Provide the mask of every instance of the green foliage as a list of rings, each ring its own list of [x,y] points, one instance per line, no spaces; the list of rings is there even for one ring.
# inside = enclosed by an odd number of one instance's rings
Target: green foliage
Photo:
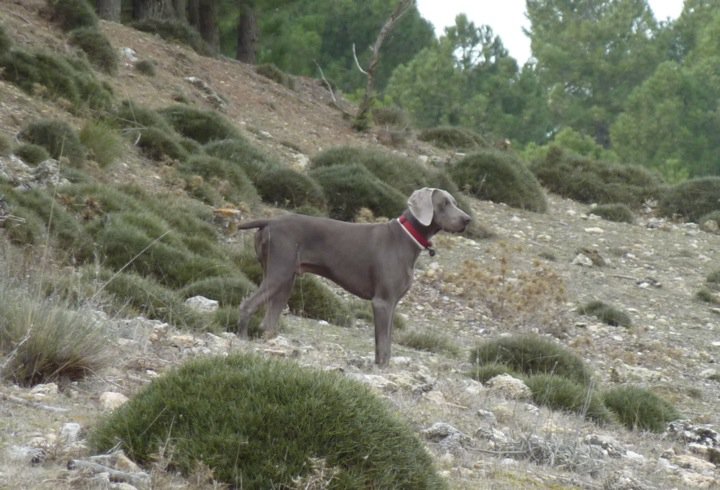
[[[245,138],[238,135],[230,139],[212,142],[203,146],[207,154],[233,163],[241,168],[253,182],[257,182],[258,178],[262,173],[279,167],[279,164],[251,143]]]
[[[403,331],[397,336],[396,341],[399,344],[417,350],[439,353],[445,353],[454,356],[459,354],[460,350],[457,345],[449,336],[436,331],[426,330],[419,330],[416,329],[412,330]]]
[[[632,324],[630,317],[624,312],[601,301],[591,301],[582,306],[577,310],[579,314],[594,316],[609,325],[614,326],[630,327]]]
[[[295,83],[293,78],[284,72],[272,63],[266,63],[255,66],[255,72],[291,90],[295,90]]]
[[[373,123],[378,126],[403,129],[409,126],[408,114],[401,108],[396,106],[389,106],[385,107],[374,107],[371,112]]]
[[[177,134],[173,131],[168,132],[156,127],[149,127],[138,130],[139,137],[136,141],[139,148],[143,155],[152,160],[161,161],[169,159],[181,161],[187,158],[188,154],[184,147],[181,145]]]
[[[128,100],[124,100],[110,116],[110,120],[122,130],[156,128],[167,133],[173,133],[174,129],[166,119],[161,114],[156,111],[140,105]]]
[[[720,209],[711,212],[701,216],[698,220],[699,225],[704,231],[713,233],[717,233],[720,228]]]
[[[198,109],[185,105],[175,105],[159,111],[160,113],[170,124],[177,132],[202,144],[206,144],[214,141],[237,138],[239,136],[236,127],[222,115],[214,111],[207,111]]]
[[[81,49],[87,55],[89,62],[104,72],[112,75],[117,73],[119,58],[115,50],[105,35],[95,27],[84,27],[72,30],[69,34],[69,43]]]
[[[692,179],[676,185],[663,192],[659,200],[658,210],[662,215],[670,217],[674,215],[679,215],[688,220],[697,222],[701,216],[720,209],[718,198],[720,194],[720,177],[716,176]]]
[[[91,319],[90,314],[79,310],[71,310],[61,304],[56,304],[41,298],[34,298],[26,291],[9,287],[4,280],[0,287],[3,300],[0,304],[0,351],[5,356],[1,376],[23,386],[62,380],[77,380],[95,372],[108,364],[107,333],[103,327]]]
[[[409,488],[416,489],[445,488],[445,484],[435,473],[430,457],[408,427],[390,414],[386,407],[368,388],[334,373],[309,370],[291,362],[269,361],[253,356],[235,356],[224,358],[211,358],[192,362],[156,380],[100,424],[89,438],[94,451],[107,451],[118,443],[130,458],[144,465],[148,465],[161,446],[170,443],[172,450],[168,452],[173,467],[185,474],[190,473],[200,458],[213,472],[214,478],[237,487],[250,488],[266,488],[291,485],[292,479],[310,473],[310,458],[319,458],[334,475],[327,488]]]
[[[101,122],[87,121],[79,133],[80,142],[89,150],[89,157],[96,162],[102,168],[107,167],[119,159],[123,153],[123,146],[121,137],[109,126]]]
[[[0,133],[0,156],[6,156],[11,153],[13,148],[13,144],[11,138],[4,134]]]
[[[241,167],[223,159],[203,155],[192,157],[179,165],[180,172],[189,177],[200,176],[219,192],[223,199],[236,204],[242,202],[255,205],[260,199],[254,186]],[[189,182],[192,191],[193,183]]]
[[[134,63],[134,68],[140,73],[146,76],[150,77],[154,77],[156,74],[156,70],[155,63],[149,60],[140,60]]]
[[[5,53],[9,51],[12,46],[12,42],[10,38],[5,31],[4,27],[0,24],[0,57],[2,57]]]
[[[141,31],[156,34],[166,40],[176,42],[188,46],[199,54],[206,56],[210,56],[214,54],[212,48],[203,40],[198,32],[185,22],[178,20],[154,18],[149,17],[142,20],[132,22],[129,26]]]
[[[98,20],[93,8],[87,0],[46,0],[50,11],[52,21],[58,24],[64,32],[79,28],[94,28],[98,25]]]
[[[543,212],[548,208],[544,193],[535,177],[520,160],[511,153],[494,150],[483,150],[464,157],[450,169],[450,174],[454,181],[459,183],[472,195],[480,199],[485,199],[497,202],[501,202],[513,207],[539,212]]]
[[[220,307],[216,312],[213,319],[213,327],[222,331],[236,332],[240,315],[238,306]],[[256,314],[251,317],[247,332],[250,339],[258,338],[262,336],[263,332],[260,327],[263,315],[260,309]],[[275,330],[282,332],[285,327],[281,318]]]
[[[43,238],[45,234],[45,225],[42,220],[34,210],[21,206],[17,206],[12,209],[12,216],[16,219],[8,219],[3,224],[5,235],[11,243],[20,246],[24,246],[38,244]]]
[[[551,191],[565,197],[585,203],[621,203],[637,209],[648,198],[658,197],[663,184],[662,179],[652,171],[644,167],[610,163],[572,155],[558,147],[551,147],[544,160],[534,162],[531,168],[541,183]]]
[[[230,306],[238,306],[246,296],[253,292],[255,285],[239,271],[232,276],[214,277],[203,278],[189,284],[180,290],[180,294],[185,298],[200,295],[218,301],[221,307]]]
[[[516,372],[526,375],[549,374],[566,378],[571,381],[583,385],[588,385],[591,381],[591,372],[579,356],[555,343],[534,335],[515,335],[508,337],[503,337],[480,344],[471,351],[470,360],[474,370],[479,367],[489,364],[501,364]]]
[[[358,164],[351,164],[347,165],[336,165],[314,169],[310,175],[322,186],[328,205],[329,215],[334,218],[349,221],[353,219],[361,207],[369,208],[375,216],[393,217],[400,215],[405,208],[406,198],[398,191],[375,176],[365,167]]]
[[[507,365],[499,363],[490,362],[485,364],[475,364],[471,372],[468,373],[469,376],[478,381],[485,383],[496,376],[508,374],[514,377],[520,377],[520,375]]]
[[[72,165],[79,166],[84,162],[86,151],[76,131],[66,122],[59,120],[42,120],[31,123],[22,129],[19,135],[19,139],[44,147],[53,158],[58,159],[66,156]]]
[[[561,410],[579,414],[598,423],[605,423],[610,421],[611,417],[610,412],[603,403],[602,397],[594,391],[593,387],[575,382],[565,377],[551,374],[531,375],[524,381],[530,389],[535,403],[546,406],[554,410]]]
[[[712,305],[720,305],[720,294],[707,287],[702,287],[694,296],[699,300],[703,302],[708,303]]]
[[[285,167],[278,167],[262,173],[257,179],[255,184],[260,195],[265,202],[289,209],[295,209],[307,206],[318,209],[324,209],[326,204],[322,188],[316,181],[306,175]]]
[[[621,423],[631,430],[648,430],[654,432],[664,432],[668,423],[681,417],[678,411],[668,402],[662,399],[647,389],[631,386],[619,386],[610,389],[603,394],[604,402],[608,409],[614,413]]]
[[[439,126],[441,127],[430,128],[422,130],[418,135],[418,139],[428,142],[440,148],[459,150],[474,150],[480,148],[488,148],[490,145],[481,135],[470,129],[454,126]]]
[[[34,166],[50,158],[48,151],[42,146],[30,143],[28,143],[19,145],[13,152],[14,154],[23,160],[27,164]]]
[[[329,323],[341,326],[351,326],[353,319],[352,313],[348,305],[329,288],[322,283],[319,279],[310,275],[301,275],[295,282],[288,304],[290,311],[295,315],[318,320],[324,320]]]
[[[706,281],[707,284],[716,289],[720,290],[720,270],[717,270],[712,272],[707,276]]]
[[[626,204],[618,203],[612,204],[601,204],[594,207],[589,212],[609,221],[629,223],[633,223],[635,219],[634,214]]]

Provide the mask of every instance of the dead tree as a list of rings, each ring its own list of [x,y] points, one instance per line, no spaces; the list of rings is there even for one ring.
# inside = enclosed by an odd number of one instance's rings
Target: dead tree
[[[363,70],[359,63],[353,47],[353,52],[357,65],[361,72],[365,74],[367,78],[366,89],[353,124],[354,128],[361,131],[366,130],[369,125],[369,113],[375,97],[374,88],[375,78],[375,73],[380,61],[380,51],[382,46],[386,39],[394,29],[401,18],[410,8],[415,6],[415,0],[400,0],[397,4],[394,10],[381,29],[372,47],[372,56],[369,64],[367,70]]]

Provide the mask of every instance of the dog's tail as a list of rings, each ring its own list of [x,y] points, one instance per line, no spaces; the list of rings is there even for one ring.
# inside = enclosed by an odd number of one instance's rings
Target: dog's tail
[[[265,227],[269,224],[270,220],[268,219],[257,219],[259,220],[247,221],[249,222],[239,223],[237,226],[238,229],[252,229],[256,228],[261,229]]]

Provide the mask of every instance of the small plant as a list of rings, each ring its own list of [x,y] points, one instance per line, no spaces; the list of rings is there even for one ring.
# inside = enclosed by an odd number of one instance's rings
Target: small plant
[[[392,106],[390,107],[377,107],[372,110],[372,118],[375,125],[386,127],[390,127],[404,129],[409,126],[409,121],[407,113],[402,109],[396,106]]]
[[[12,46],[12,41],[5,31],[4,27],[0,24],[0,57],[2,57],[5,53],[9,51]]]
[[[612,204],[600,204],[590,210],[591,213],[609,221],[617,222],[632,223],[634,222],[634,214],[626,204],[618,203]]]
[[[443,126],[441,127],[426,129],[419,134],[418,139],[428,142],[440,148],[460,150],[473,150],[481,148],[489,148],[491,145],[480,135],[471,130],[465,128],[449,126]]]
[[[251,281],[239,272],[231,277],[212,277],[200,279],[186,286],[180,290],[180,294],[185,298],[200,295],[218,301],[221,307],[230,306],[238,306],[246,296],[248,296],[256,287]]]
[[[458,355],[460,351],[459,347],[455,344],[449,336],[435,331],[408,330],[402,332],[398,335],[396,340],[398,344],[418,350],[439,353],[445,353],[454,356]]]
[[[473,365],[473,370],[467,374],[472,378],[483,383],[485,383],[496,376],[508,374],[514,377],[522,377],[518,373],[508,366],[500,363],[491,362],[486,364],[477,364]]]
[[[494,150],[482,150],[467,156],[455,164],[450,170],[450,175],[455,182],[460,182],[463,189],[478,198],[504,203],[510,206],[537,212],[546,212],[547,204],[543,190],[534,175],[525,167],[524,163],[511,153]]]
[[[695,296],[700,301],[708,303],[715,305],[720,305],[720,293],[711,289],[707,287],[703,287],[697,292]]]
[[[15,149],[13,153],[20,158],[27,164],[34,166],[50,158],[48,151],[42,146],[30,143],[26,143],[19,146]]]
[[[90,63],[105,73],[112,75],[117,73],[118,67],[118,55],[106,36],[95,27],[85,27],[73,30],[69,34],[69,43],[83,51],[87,56]]]
[[[139,129],[156,128],[166,133],[174,133],[174,129],[162,115],[156,111],[137,104],[131,101],[125,100],[119,106],[110,116],[111,122],[125,131],[132,129]]]
[[[717,270],[712,272],[707,276],[706,281],[707,284],[714,289],[719,290],[720,290],[720,270]]]
[[[666,190],[659,199],[658,210],[662,215],[670,217],[678,215],[689,221],[698,222],[702,216],[720,210],[720,203],[717,198],[720,193],[720,177],[705,177],[688,180]]]
[[[255,184],[260,195],[265,202],[289,209],[295,209],[307,206],[319,209],[325,208],[326,204],[323,190],[318,183],[306,175],[295,171],[289,168],[277,168],[266,171],[259,176]]]
[[[586,386],[590,384],[592,376],[589,369],[578,355],[555,343],[534,335],[516,335],[509,337],[504,337],[482,343],[471,351],[470,361],[474,368],[488,364],[499,364],[504,365],[516,372],[529,376],[539,374],[548,374],[563,377],[573,382]]]
[[[156,34],[166,40],[176,42],[188,46],[199,54],[206,56],[210,56],[214,54],[212,49],[202,38],[198,32],[185,22],[178,20],[171,20],[156,18],[147,18],[142,20],[129,23],[132,28],[145,32]]]
[[[155,127],[149,127],[139,131],[139,138],[135,138],[140,151],[149,159],[157,161],[173,160],[182,161],[188,157],[187,152],[179,142],[179,139],[174,131],[167,132]]]
[[[579,314],[594,316],[609,325],[614,326],[630,327],[632,324],[630,317],[624,312],[601,301],[591,301],[577,309]]]
[[[352,312],[348,305],[335,293],[317,278],[309,275],[301,275],[295,282],[288,304],[290,311],[296,315],[319,320],[324,320],[332,324],[342,326],[351,326],[353,319]]]
[[[46,0],[51,12],[51,20],[59,25],[63,31],[69,31],[79,28],[93,28],[97,26],[98,20],[93,8],[87,0]]]
[[[154,77],[156,74],[156,70],[155,63],[149,60],[139,60],[134,63],[134,68],[140,73],[146,76],[150,77]]]
[[[408,426],[391,415],[383,403],[364,386],[334,373],[311,370],[290,362],[270,361],[247,355],[237,355],[226,358],[211,358],[192,362],[156,380],[100,424],[89,438],[94,451],[107,451],[118,443],[129,457],[143,465],[148,465],[162,444],[169,443],[172,467],[187,475],[200,459],[212,469],[215,478],[235,487],[254,488],[290,487],[294,479],[303,477],[314,471],[310,458],[322,458],[335,475],[330,488],[389,488],[444,489],[446,485],[435,472],[430,457]]]
[[[666,429],[667,423],[680,418],[678,411],[669,403],[648,390],[643,388],[631,386],[619,386],[606,391],[603,395],[605,406],[615,414],[621,423],[631,430],[648,430],[654,432],[662,432]]]
[[[376,177],[363,166],[355,164],[353,165],[337,165],[315,169],[310,174],[322,187],[328,203],[328,210],[331,217],[347,221],[352,220],[361,208],[369,208],[375,216],[396,217],[405,209],[406,196]]]
[[[209,155],[231,162],[242,169],[253,182],[257,182],[259,176],[263,173],[280,167],[279,164],[252,144],[245,137],[237,136],[231,139],[211,142],[203,147],[204,151]]]
[[[200,110],[186,105],[176,105],[167,108],[160,111],[160,113],[170,124],[177,132],[202,144],[206,144],[210,142],[234,138],[239,136],[237,129],[231,122],[217,112]]]
[[[226,306],[218,309],[215,313],[212,325],[214,329],[222,331],[233,332],[237,332],[237,328],[240,315],[239,310],[237,306]],[[253,339],[261,337],[263,333],[260,326],[264,313],[260,310],[251,317],[247,333],[249,338]],[[285,327],[281,317],[275,331],[282,332]]]
[[[579,414],[598,423],[608,423],[611,419],[610,411],[604,404],[601,396],[594,390],[592,385],[578,383],[563,376],[548,374],[527,376],[525,382],[530,389],[535,403],[557,410],[567,411]]]
[[[243,202],[250,204],[256,204],[260,199],[254,186],[241,167],[222,159],[204,155],[192,157],[178,167],[181,173],[190,179],[187,183],[192,190],[193,185],[192,180],[193,175],[202,177],[202,181],[196,181],[200,183],[206,182],[210,183],[212,188],[218,191],[226,201],[236,204]]]
[[[269,63],[257,65],[255,69],[258,74],[275,82],[291,90],[295,90],[295,82],[293,77],[280,70],[275,64]]]
[[[78,166],[82,164],[85,158],[86,151],[77,133],[70,125],[63,121],[57,120],[41,120],[30,124],[23,129],[19,135],[21,140],[44,147],[53,158],[58,159],[65,156],[73,165]]]
[[[102,168],[107,167],[116,161],[122,156],[123,150],[123,145],[120,136],[109,126],[100,122],[87,121],[79,133],[80,142],[89,150],[89,157],[95,161]]]
[[[0,133],[0,156],[5,156],[9,155],[12,151],[13,144],[11,138],[10,138],[4,134]]]

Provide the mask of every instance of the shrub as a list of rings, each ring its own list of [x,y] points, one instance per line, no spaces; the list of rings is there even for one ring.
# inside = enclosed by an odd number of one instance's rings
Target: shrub
[[[13,144],[11,138],[4,134],[0,133],[0,156],[7,156],[12,152],[12,148]]]
[[[5,53],[9,51],[12,45],[12,41],[5,31],[2,25],[0,25],[0,57],[2,57]]]
[[[654,432],[663,432],[666,428],[667,423],[680,418],[678,411],[669,403],[646,389],[632,386],[619,386],[610,389],[603,394],[604,402],[608,409],[614,413],[622,424],[632,430],[648,430]]]
[[[166,40],[175,42],[186,45],[198,53],[205,56],[209,56],[213,55],[213,50],[202,38],[199,33],[188,24],[179,20],[171,20],[155,18],[147,18],[142,20],[133,22],[129,24],[132,28],[145,32],[155,34]]]
[[[107,351],[107,334],[101,325],[92,320],[90,315],[82,311],[71,311],[61,304],[57,304],[38,298],[34,299],[27,291],[11,289],[4,285],[0,285],[0,292],[4,298],[0,305],[0,349],[5,356],[3,365],[2,376],[24,386],[61,380],[77,380],[96,371],[107,364],[109,357]]]
[[[374,123],[380,126],[400,128],[407,128],[409,125],[409,121],[407,113],[402,108],[395,106],[390,107],[377,107],[372,110],[372,118]]]
[[[525,375],[550,374],[563,377],[580,384],[587,385],[591,382],[591,373],[579,356],[555,343],[534,335],[515,335],[485,342],[477,346],[471,351],[470,360],[474,369],[479,366],[495,363],[505,365],[514,371]]]
[[[634,222],[634,214],[626,204],[618,203],[613,204],[601,204],[596,206],[589,211],[591,213],[609,221],[617,222],[632,223]]]
[[[93,8],[86,0],[47,0],[48,5],[51,13],[51,20],[59,25],[63,31],[69,31],[79,28],[93,28],[97,26],[98,20]]]
[[[104,123],[99,122],[87,121],[79,133],[80,142],[90,151],[90,156],[100,167],[104,168],[110,165],[119,159],[123,153],[123,147],[121,138],[113,129]]]
[[[544,159],[536,162],[530,167],[541,183],[551,191],[568,198],[588,204],[595,203],[605,204],[614,203],[622,203],[634,208],[638,207],[647,199],[657,197],[663,185],[662,179],[647,168],[635,165],[625,165],[605,162],[575,155],[564,151],[556,146],[552,146]]]
[[[2,224],[5,231],[5,235],[13,244],[22,246],[38,244],[45,235],[45,225],[42,220],[35,211],[21,206],[12,207],[11,213],[12,219],[6,219]]]
[[[239,166],[253,182],[257,182],[258,178],[262,173],[279,167],[279,164],[262,152],[245,138],[238,135],[231,139],[211,142],[203,147],[207,154],[233,163]]]
[[[478,381],[485,383],[491,379],[499,375],[508,374],[514,377],[520,377],[520,375],[511,368],[504,364],[491,362],[486,364],[478,364],[474,365],[472,371],[468,373],[469,376]]]
[[[396,343],[418,350],[439,353],[446,353],[454,356],[459,354],[459,348],[452,340],[449,336],[435,331],[408,330],[403,332],[397,336]]]
[[[416,489],[445,488],[444,482],[435,474],[431,459],[409,427],[391,415],[385,405],[366,387],[334,373],[310,370],[291,362],[270,361],[247,355],[193,361],[156,380],[100,424],[89,438],[94,451],[107,451],[119,443],[128,456],[141,464],[149,464],[161,445],[168,443],[173,447],[169,452],[172,466],[187,475],[196,465],[199,457],[211,469],[215,478],[236,487],[252,488],[290,487],[293,479],[311,472],[310,460],[318,458],[331,468],[335,478],[325,484],[330,488],[411,488]]]
[[[213,320],[213,327],[222,331],[237,332],[237,327],[239,319],[239,310],[237,306],[220,307],[215,313]],[[251,318],[248,327],[247,333],[249,338],[253,339],[262,336],[263,332],[259,327],[263,317],[263,310],[258,310]],[[280,332],[284,330],[284,325],[281,317],[276,328],[276,332]]]
[[[182,161],[188,157],[187,152],[179,142],[176,133],[172,132],[167,132],[159,128],[153,127],[149,127],[138,131],[139,135],[139,139],[137,139],[137,144],[143,155],[152,160],[159,161],[168,160],[175,160]]]
[[[328,203],[329,215],[334,218],[348,221],[353,219],[359,210],[364,207],[370,209],[375,216],[394,217],[402,213],[406,205],[406,198],[398,191],[373,175],[372,173],[362,166],[356,164],[352,165],[337,165],[313,170],[310,175],[321,185]]]
[[[511,153],[494,150],[484,150],[468,155],[458,162],[450,169],[450,174],[453,180],[475,197],[496,202],[501,202],[513,207],[539,212],[544,212],[547,208],[546,200],[542,189],[533,175],[518,158]]]
[[[222,159],[204,155],[192,157],[178,167],[181,172],[188,177],[196,175],[202,177],[204,181],[211,183],[213,188],[217,190],[225,200],[235,203],[244,202],[250,204],[256,204],[260,199],[254,186],[241,167]]]
[[[41,120],[30,124],[23,129],[19,135],[20,139],[44,147],[52,157],[58,159],[63,156],[68,158],[71,164],[78,166],[83,163],[85,156],[85,150],[76,131],[70,125],[63,121],[57,120]]]
[[[714,271],[707,275],[706,282],[712,288],[720,290],[720,269],[715,271]]]
[[[77,47],[83,51],[87,56],[90,63],[105,73],[112,75],[117,73],[119,59],[118,55],[106,36],[95,27],[86,27],[73,30],[69,34],[69,44]]]
[[[428,142],[440,148],[460,150],[473,150],[481,148],[489,148],[490,144],[480,135],[469,129],[465,128],[449,126],[441,126],[443,127],[431,128],[422,130],[418,136],[418,139]]]
[[[175,105],[159,111],[160,113],[170,124],[177,132],[202,144],[206,144],[210,142],[215,141],[236,138],[238,137],[238,131],[234,125],[223,116],[214,111],[207,111],[201,110],[185,105]]]
[[[332,324],[342,326],[348,326],[352,324],[353,316],[349,306],[329,288],[318,279],[310,275],[301,275],[295,282],[288,304],[290,311],[295,315],[318,320],[324,320]]]
[[[703,287],[697,292],[695,296],[698,300],[715,305],[720,305],[720,293],[712,290],[706,287]]]
[[[602,397],[594,391],[593,387],[573,381],[565,377],[548,374],[531,375],[524,381],[530,389],[535,403],[548,407],[554,410],[561,410],[576,413],[600,423],[609,422],[611,418],[610,413],[603,403]]]
[[[701,216],[698,220],[699,225],[704,231],[713,233],[717,233],[720,228],[720,209]]]
[[[20,158],[27,164],[34,166],[50,158],[48,151],[42,146],[30,143],[19,145],[13,153]]]
[[[617,326],[630,327],[632,324],[630,317],[624,312],[601,301],[592,301],[578,308],[578,313],[585,315],[595,316],[603,322],[612,326]]]
[[[146,76],[153,77],[156,75],[155,63],[149,60],[139,60],[134,63],[134,68],[140,73]]]
[[[292,76],[289,75],[284,72],[274,64],[270,63],[266,63],[255,66],[256,73],[277,83],[291,90],[295,90],[295,82]]]
[[[139,129],[156,128],[166,133],[174,133],[174,129],[164,117],[156,111],[137,104],[131,101],[124,100],[111,115],[110,118],[114,124],[123,129]]]
[[[122,211],[137,211],[143,208],[137,200],[121,191],[116,186],[104,184],[90,183],[81,183],[64,186],[59,191],[58,200],[65,205],[66,209],[74,213],[79,220],[90,222],[103,217],[108,213]]]
[[[291,209],[295,209],[307,206],[322,209],[326,207],[325,197],[322,189],[318,183],[306,175],[295,171],[289,168],[275,168],[262,173],[257,179],[255,184],[260,195],[265,202],[278,206]]]
[[[244,298],[254,291],[255,285],[243,274],[238,272],[232,276],[203,278],[189,284],[179,291],[184,298],[187,298],[199,295],[218,301],[221,307],[230,306],[238,306]]]
[[[697,222],[701,216],[720,210],[720,177],[714,176],[712,177],[705,177],[688,180],[666,190],[659,199],[658,212],[665,216],[679,215],[688,220]]]

